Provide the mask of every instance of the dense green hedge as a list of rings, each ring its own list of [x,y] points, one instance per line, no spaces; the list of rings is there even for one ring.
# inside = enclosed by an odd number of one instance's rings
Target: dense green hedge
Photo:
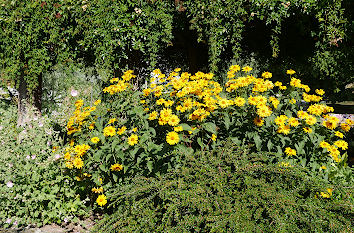
[[[157,0],[122,1],[94,0],[90,1],[56,1],[4,0],[0,8],[0,59],[2,78],[16,80],[22,75],[26,81],[30,90],[39,85],[38,77],[44,72],[48,71],[58,62],[67,64],[68,61],[82,59],[92,65],[96,65],[98,70],[105,69],[112,73],[117,67],[142,65],[160,66],[158,56],[169,50],[168,46],[173,46],[178,33],[191,29],[199,34],[196,38],[187,33],[181,36],[192,36],[183,43],[193,43],[194,38],[207,46],[210,71],[217,72],[228,59],[243,59],[252,49],[252,41],[258,41],[262,47],[257,47],[256,56],[274,57],[269,64],[293,65],[301,76],[311,79],[326,81],[333,94],[343,90],[345,85],[353,81],[353,53],[351,36],[353,35],[352,3],[348,0],[326,1],[301,0],[281,1],[256,0],[248,1],[220,0],[212,1],[198,0],[155,1]],[[291,49],[295,46],[296,53],[302,52],[303,56],[293,56]],[[185,49],[177,45],[177,50]],[[261,33],[252,34],[254,30]],[[291,40],[293,44],[286,44]],[[262,64],[265,60],[259,59]]]
[[[160,178],[142,178],[133,180],[132,184],[124,186],[116,190],[110,201],[114,201],[111,206],[114,213],[108,216],[96,226],[96,231],[115,232],[343,232],[353,228],[353,189],[342,187],[332,187],[315,179],[309,177],[305,171],[295,167],[290,167],[286,164],[271,164],[271,154],[251,154],[228,146],[213,152],[199,152],[186,158],[185,164],[180,168]],[[322,197],[320,193],[327,194],[327,188],[334,188],[334,193],[343,200]]]

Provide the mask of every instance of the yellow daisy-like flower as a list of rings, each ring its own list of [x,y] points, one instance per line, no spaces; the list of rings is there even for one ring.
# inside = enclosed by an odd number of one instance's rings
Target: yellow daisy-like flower
[[[236,99],[235,97],[234,103],[236,106],[241,107],[245,105],[246,101],[245,99],[241,97],[237,97]]]
[[[169,132],[166,136],[166,142],[171,145],[173,145],[177,144],[180,140],[178,133],[177,133],[173,131],[171,132]]]
[[[287,74],[292,75],[296,73],[294,70],[290,69],[291,70],[287,70]]]
[[[307,119],[305,120],[308,125],[314,125],[317,121],[316,117],[312,116],[313,115],[309,115],[305,118]]]
[[[74,164],[75,168],[80,169],[82,168],[84,164],[81,158],[77,157],[73,160],[73,166]]]
[[[350,125],[346,123],[342,123],[340,126],[343,131],[348,132],[350,129]]]
[[[258,105],[257,108],[257,115],[258,113],[259,117],[264,118],[269,116],[273,113],[272,112],[268,106],[264,105]]]
[[[335,133],[335,137],[336,136],[340,138],[343,138],[344,137],[343,133],[339,132],[340,131],[335,131],[334,135]]]
[[[117,121],[116,118],[113,118],[109,120],[108,124],[111,124]]]
[[[132,146],[138,143],[138,136],[136,134],[132,134],[128,139],[128,143],[131,147]]]
[[[346,141],[342,140],[339,140],[333,143],[335,144],[333,145],[337,146],[337,147],[342,149],[343,150],[347,150],[348,148],[348,143]]]
[[[149,115],[149,119],[148,117],[149,120],[153,120],[157,119],[158,113],[155,111],[151,112]]]
[[[289,156],[296,156],[296,150],[289,147],[286,147],[285,149],[285,153]]]
[[[299,124],[299,122],[296,118],[292,117],[290,118],[289,118],[288,122],[290,126],[295,127],[297,127]]]
[[[323,170],[327,169],[327,167],[323,165],[319,168],[321,168]]]
[[[291,104],[295,104],[296,103],[296,99],[292,99],[288,102]]]
[[[101,100],[99,99],[95,101],[94,104],[95,105],[97,105],[101,103]]]
[[[133,132],[137,132],[137,128],[136,127],[132,129]]]
[[[99,206],[103,206],[107,204],[107,200],[105,195],[104,194],[100,194],[102,195],[99,195],[96,201]]]
[[[246,66],[242,68],[242,71],[247,73],[251,71],[253,69],[251,67],[247,66]]]
[[[262,75],[263,78],[271,78],[272,77],[272,73],[268,72],[263,72]]]
[[[303,129],[305,133],[312,133],[313,130],[312,129],[308,127],[304,127]]]
[[[113,136],[116,135],[116,130],[113,126],[109,126],[105,128],[104,127],[103,133],[105,137],[109,136]]]
[[[179,124],[180,120],[177,115],[173,114],[169,117],[168,124],[171,126],[177,126]]]
[[[211,140],[216,141],[217,137],[215,134],[212,134]]]
[[[318,95],[322,95],[321,96],[325,94],[325,91],[322,89],[316,89],[315,91]]]
[[[124,167],[120,164],[115,164],[111,165],[111,168],[109,168],[113,171],[121,171],[123,168]]]
[[[328,187],[327,192],[322,192],[320,193],[321,197],[326,198],[330,198],[332,195],[333,189],[329,188]]]
[[[65,161],[65,166],[70,169],[72,169],[74,166],[72,162],[71,161],[67,161],[66,163]]]
[[[92,139],[91,137],[91,142],[96,144],[97,143],[101,140],[97,137],[93,137]]]
[[[321,141],[320,143],[320,147],[323,148],[329,148],[330,146],[330,144],[329,143],[325,141]]]
[[[262,118],[256,117],[256,119],[255,117],[253,121],[255,125],[260,127],[264,124],[264,120]]]
[[[181,126],[176,126],[178,127],[174,127],[174,131],[179,132],[183,131],[183,127]]]
[[[92,192],[97,193],[103,193],[103,187],[97,188],[96,189],[95,187],[91,189]]]
[[[120,128],[117,133],[118,135],[122,135],[126,130],[127,128],[124,126]]]

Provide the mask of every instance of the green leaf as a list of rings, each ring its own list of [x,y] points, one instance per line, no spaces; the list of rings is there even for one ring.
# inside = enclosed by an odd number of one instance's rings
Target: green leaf
[[[153,169],[153,162],[152,161],[148,161],[147,164],[147,168],[148,168],[151,173]]]
[[[217,134],[217,127],[214,123],[210,122],[205,122],[202,126],[205,130],[211,133],[216,134]]]

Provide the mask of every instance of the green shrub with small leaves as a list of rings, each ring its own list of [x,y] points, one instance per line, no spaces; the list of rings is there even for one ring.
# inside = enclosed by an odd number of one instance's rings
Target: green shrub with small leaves
[[[273,164],[271,154],[265,153],[250,154],[246,149],[241,149],[228,144],[209,152],[198,152],[193,155],[187,155],[184,165],[180,168],[158,178],[149,178],[141,177],[132,180],[131,184],[122,186],[114,191],[111,195],[113,214],[109,215],[96,225],[95,232],[347,232],[354,227],[352,222],[354,201],[353,188],[332,186],[309,176],[307,171],[298,167],[292,167],[285,163]]]

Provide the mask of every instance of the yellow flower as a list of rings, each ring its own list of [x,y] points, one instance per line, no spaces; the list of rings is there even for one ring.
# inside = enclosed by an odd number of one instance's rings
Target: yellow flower
[[[176,126],[178,127],[174,127],[174,131],[179,132],[183,131],[183,127],[181,126]]]
[[[340,137],[338,138],[343,138],[344,137],[343,133],[339,132],[340,131],[335,131],[335,136]]]
[[[322,165],[320,168],[323,170],[327,169],[326,166]]]
[[[216,141],[217,137],[215,134],[212,134],[211,140]]]
[[[104,127],[103,133],[105,137],[109,136],[113,136],[116,135],[116,129],[114,127],[110,126],[109,126],[105,128]]]
[[[73,160],[73,166],[74,164],[75,168],[80,169],[82,168],[84,164],[81,158],[77,157]]]
[[[242,72],[243,71],[247,73],[251,71],[253,69],[251,67],[247,66],[246,66],[242,68]]]
[[[106,205],[107,201],[106,196],[104,194],[100,194],[102,195],[99,195],[96,201],[99,206],[103,206]]]
[[[94,104],[95,105],[97,105],[101,103],[101,100],[99,99],[95,101]]]
[[[284,115],[279,115],[281,116],[276,117],[275,121],[274,119],[275,124],[279,126],[284,125],[285,125],[286,121],[287,121],[288,117]]]
[[[346,123],[343,123],[340,125],[342,130],[346,132],[348,132],[350,129],[350,125]]]
[[[313,130],[312,129],[308,127],[304,127],[303,129],[305,133],[312,133]]]
[[[155,111],[151,112],[149,115],[149,119],[148,117],[149,120],[153,120],[157,119],[158,113]]]
[[[97,143],[101,140],[97,137],[93,137],[92,139],[91,137],[91,142],[96,144]]]
[[[296,103],[296,99],[292,98],[294,99],[292,99],[288,102],[291,104],[295,104]]]
[[[255,117],[253,121],[255,125],[260,127],[261,126],[264,124],[264,120],[262,118],[256,117],[256,119]]]
[[[120,164],[116,164],[112,165],[110,169],[113,171],[121,171],[123,168],[124,167]]]
[[[316,117],[312,116],[313,115],[309,115],[305,118],[307,119],[305,120],[308,125],[314,125],[317,121]]]
[[[118,135],[122,135],[126,130],[127,128],[124,126],[120,128],[117,133]]]
[[[337,147],[342,149],[343,150],[347,150],[348,148],[348,143],[346,141],[342,140],[339,140],[333,143],[335,144],[333,145],[337,146]]]
[[[73,167],[73,163],[71,161],[67,161],[66,163],[65,161],[65,166],[70,169],[74,168]]]
[[[330,198],[332,195],[333,189],[327,188],[327,192],[321,192],[320,195],[324,198]]]
[[[287,74],[292,75],[296,73],[294,70],[290,69],[291,70],[287,70]]]
[[[245,99],[241,97],[237,97],[236,99],[235,97],[234,104],[239,107],[240,107],[244,106],[246,101],[245,100]]]
[[[329,143],[325,141],[321,141],[320,143],[320,147],[323,148],[329,148],[330,144]]]
[[[324,90],[322,89],[316,89],[315,91],[318,95],[322,95],[321,96],[325,94]]]
[[[64,154],[65,161],[66,160],[70,160],[71,156],[72,155],[68,152]]]
[[[128,139],[128,143],[131,147],[132,146],[138,143],[138,136],[136,134],[132,134]]]
[[[271,78],[272,77],[272,73],[268,72],[263,72],[262,75],[263,78]]]
[[[300,119],[303,119],[307,117],[308,115],[308,113],[304,111],[299,111],[298,110],[297,115]]]
[[[103,187],[97,188],[96,189],[95,187],[91,189],[92,192],[97,193],[103,193]]]
[[[175,126],[179,124],[180,120],[177,115],[172,114],[169,118],[168,123],[170,126]]]
[[[258,113],[259,117],[264,118],[270,116],[272,113],[271,109],[268,106],[264,105],[257,105],[257,115]]]
[[[289,156],[295,156],[296,154],[296,150],[289,147],[286,147],[285,149],[285,153]]]
[[[136,127],[132,129],[133,132],[137,132],[137,128]]]
[[[286,135],[290,133],[290,126],[288,125],[280,125],[277,131],[277,133],[284,133],[282,134]]]
[[[109,120],[108,124],[110,124],[116,122],[116,118],[113,118]]]
[[[295,127],[297,127],[299,124],[298,120],[296,118],[292,117],[290,118],[289,118],[288,122],[290,126]]]
[[[166,142],[171,145],[174,145],[178,143],[180,139],[178,134],[176,132],[172,131],[173,132],[169,132],[166,136]]]

